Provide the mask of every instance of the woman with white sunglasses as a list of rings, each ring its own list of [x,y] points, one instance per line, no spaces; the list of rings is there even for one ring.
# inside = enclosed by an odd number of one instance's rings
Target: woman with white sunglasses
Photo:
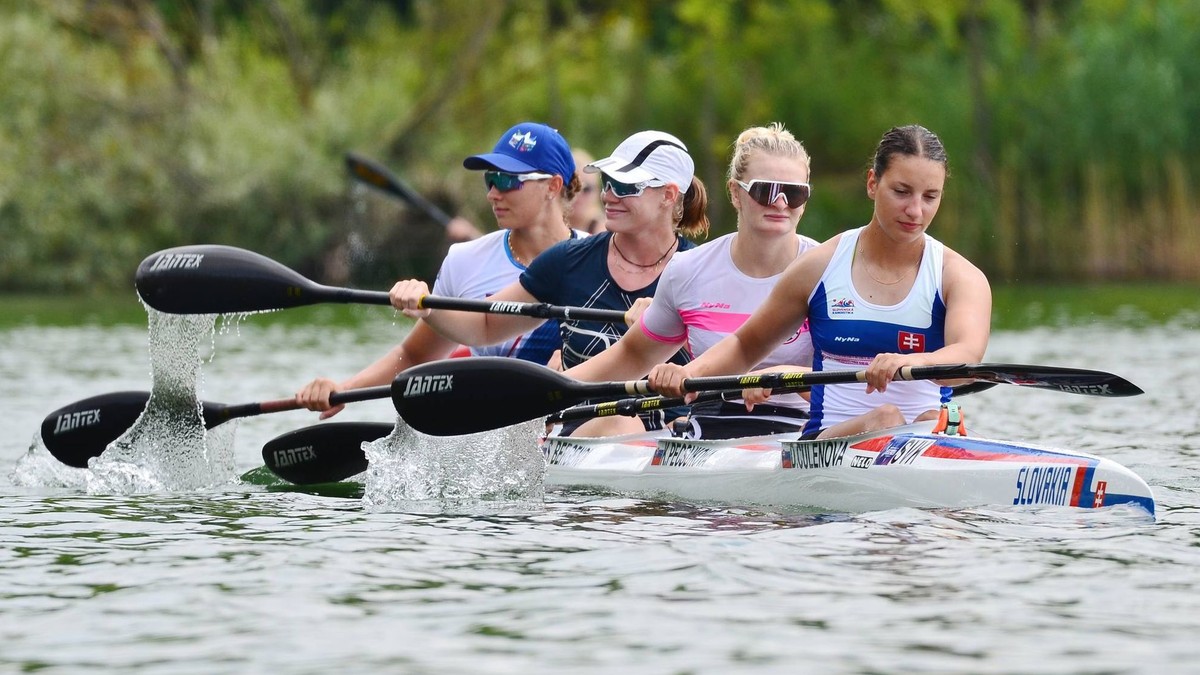
[[[809,156],[802,144],[778,122],[744,130],[735,141],[728,173],[727,194],[737,212],[737,231],[674,257],[664,271],[652,301],[639,320],[614,347],[565,373],[583,381],[639,378],[683,346],[694,358],[738,328],[765,299],[788,265],[818,242],[795,231],[811,193]],[[693,406],[684,434],[691,437],[724,438],[801,430],[807,418],[808,403],[798,394],[788,394],[748,411],[742,401],[714,402]],[[761,370],[791,370],[812,364],[812,342],[803,324],[756,365]],[[590,420],[572,432],[579,436],[603,436],[637,432],[641,429],[628,418],[612,416]]]
[[[657,392],[679,396],[685,378],[744,372],[807,321],[814,346],[814,370],[865,370],[866,384],[826,385],[812,389],[811,417],[803,434],[805,438],[844,436],[937,417],[942,404],[949,404],[949,382],[892,381],[901,367],[978,362],[983,358],[990,334],[991,292],[987,278],[973,263],[926,233],[941,204],[947,172],[947,155],[939,137],[920,125],[891,128],[880,140],[866,178],[866,192],[875,204],[872,218],[867,225],[840,234],[800,257],[784,274],[764,304],[738,330],[683,368],[663,363],[652,370],[648,379]]]
[[[571,150],[565,139],[555,130],[543,124],[526,122],[513,126],[502,135],[491,152],[467,157],[463,162],[465,169],[482,172],[488,200],[500,229],[471,241],[452,245],[440,269],[434,287],[435,295],[476,299],[489,297],[515,281],[535,257],[558,242],[585,237],[586,233],[571,230],[566,221],[566,207],[582,188]],[[329,396],[339,390],[388,384],[403,369],[450,356],[459,344],[441,335],[419,320],[405,339],[377,361],[341,383],[322,377],[309,382],[295,395],[298,402],[308,409],[322,411],[321,420],[338,413],[344,406],[329,406]],[[471,350],[472,354],[513,357],[545,364],[561,344],[556,321],[530,326],[495,344]]]
[[[682,141],[661,131],[642,131],[627,138],[608,157],[587,165],[585,172],[600,172],[607,231],[584,239],[563,242],[545,251],[521,274],[519,280],[492,296],[491,300],[545,303],[625,311],[645,308],[637,300],[653,296],[661,272],[676,253],[695,246],[684,237],[697,237],[707,233],[707,194],[702,182],[694,176],[694,163]],[[469,345],[485,345],[503,341],[537,327],[543,320],[520,316],[419,309],[420,299],[430,291],[422,281],[408,280],[396,283],[390,293],[393,306],[423,320],[448,339]],[[561,322],[562,362],[565,367],[577,366],[618,342],[627,329],[626,323],[569,320]],[[656,411],[641,418],[641,429],[662,428],[664,419],[672,419],[679,411]],[[686,362],[687,354],[676,349],[675,362]]]

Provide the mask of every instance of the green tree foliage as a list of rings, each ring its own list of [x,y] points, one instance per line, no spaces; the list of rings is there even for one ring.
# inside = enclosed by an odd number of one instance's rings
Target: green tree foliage
[[[450,210],[492,226],[478,175],[460,169],[463,156],[489,148],[502,130],[522,119],[545,121],[559,127],[572,143],[601,156],[630,132],[650,127],[671,131],[689,143],[709,192],[717,232],[736,225],[722,188],[732,139],[747,126],[782,120],[813,154],[815,194],[800,228],[820,239],[863,222],[871,215],[862,177],[876,141],[889,126],[918,122],[939,133],[950,152],[952,175],[934,233],[981,264],[995,280],[1043,278],[1197,278],[1200,242],[1196,216],[1200,105],[1200,4],[1185,0],[753,0],[718,2],[707,0],[260,0],[117,0],[93,4],[67,0],[15,0],[0,5],[0,289],[56,291],[129,287],[137,262],[157,248],[214,241],[252,248],[321,279],[377,285],[407,274],[432,276],[445,245],[435,226],[381,195],[352,188],[341,161],[349,149],[375,157]]]

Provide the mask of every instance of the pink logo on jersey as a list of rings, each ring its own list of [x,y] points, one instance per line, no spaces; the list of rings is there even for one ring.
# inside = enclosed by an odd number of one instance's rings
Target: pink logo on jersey
[[[829,306],[830,315],[838,315],[853,314],[855,309],[853,300],[848,298],[842,299],[834,299]]]
[[[898,331],[898,348],[900,352],[925,352],[925,337],[923,334],[904,331]]]

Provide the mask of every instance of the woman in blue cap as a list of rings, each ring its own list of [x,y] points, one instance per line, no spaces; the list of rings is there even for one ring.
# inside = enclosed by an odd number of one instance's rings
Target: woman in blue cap
[[[478,299],[491,296],[516,281],[535,257],[558,242],[584,236],[566,225],[565,207],[581,188],[570,146],[556,130],[539,123],[525,122],[512,127],[501,136],[490,153],[468,156],[462,164],[469,170],[482,171],[488,200],[500,229],[476,239],[452,245],[439,271],[433,290],[435,295]],[[296,400],[307,409],[322,411],[321,420],[336,414],[344,406],[329,406],[329,395],[339,390],[387,384],[405,368],[450,356],[459,343],[440,335],[423,321],[418,321],[405,340],[359,373],[339,383],[324,377],[312,380],[296,394]],[[531,325],[495,344],[470,350],[477,355],[509,356],[545,364],[560,344],[557,321],[540,325]]]
[[[695,246],[683,236],[698,237],[707,233],[707,194],[703,184],[694,175],[694,164],[684,143],[674,136],[660,131],[642,131],[627,138],[607,157],[586,166],[585,172],[600,173],[607,231],[593,236],[559,243],[535,259],[514,283],[492,296],[492,300],[546,303],[625,311],[644,308],[654,294],[660,274],[675,252]],[[390,293],[393,306],[425,321],[448,339],[470,345],[486,345],[507,340],[537,327],[543,320],[529,317],[419,309],[420,299],[430,291],[424,282],[408,279],[397,283]],[[627,323],[569,320],[561,322],[562,364],[567,368],[578,365],[618,341],[627,329]],[[647,429],[662,428],[663,411],[656,411],[641,420]],[[682,350],[674,358],[681,363],[688,359]],[[668,420],[679,411],[669,411]]]

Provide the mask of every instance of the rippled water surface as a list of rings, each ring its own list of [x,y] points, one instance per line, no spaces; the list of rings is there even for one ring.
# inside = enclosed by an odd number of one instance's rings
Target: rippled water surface
[[[1094,326],[995,334],[987,360],[1102,369],[1122,374],[1147,390],[1145,397],[1107,400],[1004,386],[970,397],[968,419],[984,435],[1083,449],[1128,465],[1151,484],[1158,502],[1157,520],[1134,508],[925,511],[908,509],[856,514],[768,510],[748,504],[698,504],[621,495],[551,490],[489,509],[487,501],[455,510],[273,489],[240,481],[237,475],[261,465],[261,445],[276,435],[317,421],[309,412],[287,412],[232,422],[214,442],[225,443],[236,465],[227,478],[197,487],[150,489],[140,483],[104,486],[28,452],[43,417],[59,406],[98,393],[152,387],[146,328],[18,328],[0,332],[0,376],[5,381],[0,444],[0,670],[110,673],[547,672],[969,672],[973,673],[1196,672],[1200,623],[1200,432],[1191,391],[1200,374],[1192,325],[1139,330]],[[312,375],[345,376],[379,355],[402,330],[384,319],[368,328],[281,327],[268,316],[225,327],[204,343],[198,395],[209,401],[236,403],[286,397]],[[377,401],[351,405],[340,419],[391,421],[390,403]],[[426,452],[422,470],[472,448]]]

